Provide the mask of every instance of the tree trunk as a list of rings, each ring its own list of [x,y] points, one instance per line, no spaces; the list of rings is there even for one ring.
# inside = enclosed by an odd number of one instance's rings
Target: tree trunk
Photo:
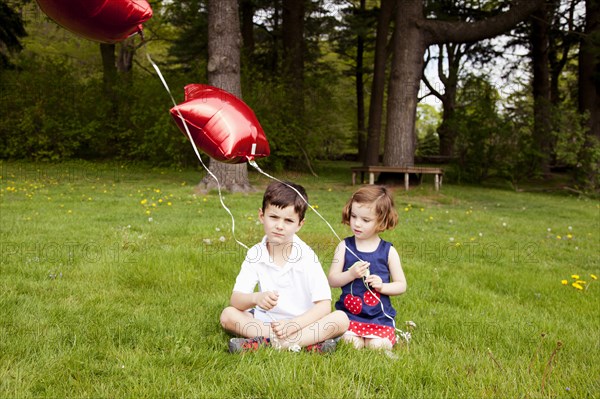
[[[240,43],[241,39],[237,0],[208,0],[208,84],[225,90],[241,98],[240,57]],[[248,179],[247,164],[227,164],[210,159],[209,168],[221,183],[221,187],[231,192],[248,191],[252,189]],[[202,191],[217,188],[217,182],[208,174],[199,184],[197,188]]]
[[[600,0],[586,0],[586,24],[584,34],[581,41],[579,56],[579,108],[582,113],[587,113],[589,117],[587,124],[588,130],[586,134],[585,142],[579,157],[582,168],[579,178],[590,188],[596,190],[600,187],[599,166],[600,161],[595,153],[600,145],[600,63],[598,54],[600,53]]]
[[[588,134],[595,137],[600,141],[600,64],[599,60],[600,44],[600,0],[586,0],[586,22],[585,31],[580,45],[579,60],[579,108],[582,113],[587,112],[589,115],[588,125],[589,129]]]
[[[533,136],[535,151],[534,165],[538,171],[547,174],[550,170],[549,164],[550,140],[551,131],[550,108],[551,103],[550,98],[549,45],[549,28],[550,24],[548,11],[545,5],[533,13],[531,20],[531,44],[533,75],[533,80],[532,87],[534,103],[534,127]]]
[[[449,95],[451,90],[453,90],[453,96],[448,95],[448,99],[442,102],[443,108],[443,114],[442,121],[438,130],[439,138],[439,156],[452,157],[454,153],[454,145],[457,134],[455,129],[450,122],[454,117],[456,106],[456,86],[452,87],[447,87],[445,93]]]
[[[118,72],[123,73],[129,73],[132,69],[133,63],[133,59],[135,55],[136,50],[135,43],[135,37],[129,37],[120,43],[119,54],[117,61],[117,68]]]
[[[416,139],[415,134],[415,122],[418,93],[424,61],[423,57],[426,47],[425,39],[417,25],[417,21],[423,17],[423,5],[421,1],[407,0],[400,0],[395,19],[397,33],[394,35],[392,66],[389,83],[387,109],[387,123],[385,139],[385,148],[383,162],[384,166],[413,166]]]
[[[245,57],[250,57],[253,53],[255,48],[254,29],[254,25],[253,20],[255,9],[254,0],[240,0],[241,14],[242,18],[241,25],[241,30],[243,46],[243,53]]]
[[[117,73],[115,49],[115,44],[101,43],[100,48],[103,70],[103,91],[105,95],[109,100],[111,105],[111,114],[114,119],[116,119],[118,115],[118,100],[116,91],[117,79],[118,74]]]
[[[474,22],[456,22],[428,19],[423,14],[423,1],[413,0],[397,0],[396,32],[388,98],[388,111],[384,160],[384,165],[395,166],[410,166],[414,164],[415,135],[415,120],[418,91],[422,73],[424,53],[428,45],[447,43],[468,43],[496,36],[510,29],[519,22],[525,19],[540,6],[544,0],[514,0],[509,10],[498,15]]]
[[[360,162],[364,162],[366,149],[366,139],[365,116],[364,91],[364,72],[363,68],[364,50],[364,32],[362,28],[357,36],[356,72],[355,73],[356,84],[357,116],[357,131],[358,157]],[[366,0],[360,0],[360,7],[357,12],[362,16],[364,16],[366,9]]]
[[[364,163],[365,166],[378,165],[379,161],[380,144],[385,85],[385,75],[387,55],[386,47],[388,42],[389,28],[393,12],[394,4],[393,0],[382,0],[380,10],[377,27],[374,67],[374,72],[371,90],[371,96],[370,101],[366,151]]]
[[[303,88],[304,66],[304,0],[283,0],[282,7],[282,33],[283,55],[283,69],[284,79],[290,91],[291,99],[297,108],[301,117],[303,114]]]

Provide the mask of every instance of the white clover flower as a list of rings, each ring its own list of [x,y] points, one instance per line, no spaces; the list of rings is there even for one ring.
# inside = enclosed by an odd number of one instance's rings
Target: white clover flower
[[[219,239],[220,242],[225,242],[226,240],[227,239],[223,236],[222,235]]]
[[[303,349],[297,344],[292,344],[288,349],[288,351],[297,353],[301,351]]]
[[[211,244],[211,240],[209,239],[203,239],[203,243],[211,245],[209,244]]]

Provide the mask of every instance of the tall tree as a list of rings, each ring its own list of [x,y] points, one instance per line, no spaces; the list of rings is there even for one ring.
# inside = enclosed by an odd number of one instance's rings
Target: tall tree
[[[461,61],[469,45],[465,44],[446,43],[442,45],[438,45],[438,58],[437,62],[438,76],[443,85],[444,90],[438,90],[423,74],[423,81],[431,93],[440,100],[442,104],[442,121],[438,129],[439,139],[439,155],[450,157],[453,155],[453,150],[456,134],[456,130],[451,122],[456,110],[456,101],[458,86],[459,73],[461,65]],[[427,66],[429,59],[429,53],[425,65]],[[445,59],[447,63],[445,68],[444,66]]]
[[[579,108],[582,113],[587,113],[589,117],[587,125],[588,129],[586,136],[586,142],[582,150],[581,160],[586,168],[584,179],[596,189],[600,186],[600,179],[598,175],[599,163],[597,152],[600,145],[600,0],[586,0],[586,25],[580,46],[579,59]]]
[[[6,1],[2,0],[0,3],[0,24],[3,28],[0,28],[0,69],[4,68],[11,65],[9,61],[8,52],[13,51],[20,51],[22,47],[20,40],[22,37],[26,36],[26,32],[24,28],[23,21],[20,15],[12,9],[9,6]]]
[[[550,109],[551,102],[550,97],[550,70],[549,60],[551,13],[552,5],[545,2],[532,14],[531,21],[531,32],[530,36],[531,44],[531,54],[533,74],[532,88],[534,104],[534,120],[533,139],[535,143],[534,163],[536,170],[545,173],[549,172],[550,164],[550,136],[551,132]]]
[[[283,71],[284,81],[287,86],[299,121],[302,121],[304,110],[303,100],[304,92],[304,16],[305,11],[304,0],[282,0],[282,19]]]
[[[387,47],[391,21],[394,8],[394,0],[381,0],[380,12],[378,17],[375,50],[375,54],[373,78],[371,86],[371,93],[367,134],[367,145],[364,163],[366,166],[379,164],[379,158],[382,120],[385,88],[386,64],[388,57]]]
[[[424,14],[424,2],[412,0],[397,0],[398,11],[395,18],[396,32],[393,45],[394,50],[388,92],[386,143],[384,155],[384,165],[397,166],[413,166],[416,139],[414,130],[419,86],[422,75],[425,51],[429,45],[447,43],[467,43],[493,37],[506,31],[527,17],[539,7],[544,0],[512,0],[510,9],[495,16],[473,22],[454,22],[426,18]]]
[[[366,136],[365,115],[364,92],[364,50],[366,35],[365,30],[361,24],[356,40],[357,42],[355,80],[355,85],[357,105],[357,127],[358,149],[358,155],[359,161],[364,162],[366,149]],[[360,0],[358,9],[354,10],[361,20],[366,14],[366,0]]]
[[[240,70],[240,54],[241,38],[238,5],[238,0],[208,0],[208,84],[225,90],[241,98],[242,96]],[[232,192],[249,191],[251,188],[248,177],[247,164],[227,164],[210,159],[209,168],[225,189]],[[217,187],[217,182],[208,174],[199,184],[199,188],[208,190]]]

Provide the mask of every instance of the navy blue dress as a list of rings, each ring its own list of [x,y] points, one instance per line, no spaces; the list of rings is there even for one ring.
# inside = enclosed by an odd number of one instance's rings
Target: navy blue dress
[[[396,315],[396,311],[392,306],[389,296],[380,294],[373,289],[369,292],[362,278],[358,278],[342,287],[342,292],[340,298],[335,305],[335,309],[344,311],[351,321],[349,331],[361,337],[380,337],[387,338],[395,344],[395,328],[393,319]],[[390,275],[388,263],[388,256],[392,243],[381,240],[375,252],[361,252],[356,248],[355,237],[353,236],[344,239],[346,247],[343,271],[347,271],[358,260],[352,251],[364,261],[370,263],[369,273],[380,277],[384,283],[390,283]]]

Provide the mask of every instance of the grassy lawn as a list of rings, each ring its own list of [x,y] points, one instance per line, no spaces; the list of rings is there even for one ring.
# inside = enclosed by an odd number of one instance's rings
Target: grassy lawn
[[[594,199],[449,185],[436,194],[430,180],[406,193],[401,186],[394,190],[401,221],[397,229],[384,235],[400,252],[409,287],[405,295],[393,298],[400,328],[410,319],[417,324],[410,345],[398,345],[391,356],[341,345],[335,353],[325,356],[306,353],[282,353],[269,349],[245,355],[231,355],[226,352],[228,336],[219,327],[218,316],[225,307],[245,251],[232,240],[230,220],[215,193],[194,195],[193,188],[203,173],[190,169],[154,169],[146,166],[115,163],[89,163],[42,164],[2,162],[0,168],[0,398],[54,397],[143,397],[432,398],[487,397],[510,398],[588,398],[600,396],[600,283],[589,275],[600,275],[600,203]],[[342,237],[349,231],[339,223],[342,206],[352,192],[348,163],[320,164],[318,177],[295,173],[273,173],[277,177],[305,184],[311,201]],[[251,172],[255,193],[226,195],[224,200],[235,216],[237,238],[250,246],[263,236],[256,214],[268,179]],[[326,272],[337,241],[329,228],[311,211],[300,236],[315,249]],[[573,275],[580,275],[582,290],[572,287]]]

